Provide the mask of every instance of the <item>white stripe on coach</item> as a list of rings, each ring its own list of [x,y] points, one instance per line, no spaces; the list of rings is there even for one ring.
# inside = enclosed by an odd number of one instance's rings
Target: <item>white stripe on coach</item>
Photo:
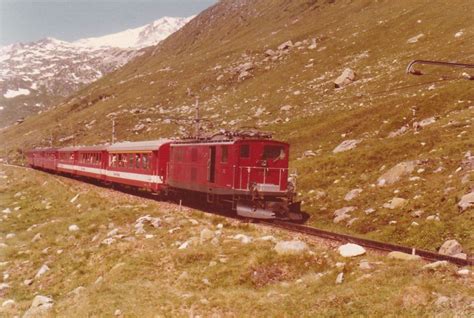
[[[103,169],[94,168],[75,165],[61,164],[60,162],[57,167],[64,169],[81,171],[103,175],[105,174],[106,176],[124,179],[131,180],[147,182],[161,184],[164,182],[161,176],[150,175],[118,171],[114,171]]]

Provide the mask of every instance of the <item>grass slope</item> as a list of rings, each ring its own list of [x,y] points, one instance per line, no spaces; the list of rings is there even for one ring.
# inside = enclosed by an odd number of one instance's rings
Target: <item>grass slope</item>
[[[327,316],[417,317],[444,316],[468,317],[474,313],[474,275],[462,276],[457,274],[458,268],[450,265],[433,271],[424,269],[421,261],[395,261],[376,253],[348,259],[340,256],[333,245],[323,241],[307,241],[310,250],[300,255],[278,255],[273,249],[276,243],[259,239],[270,234],[277,241],[298,238],[287,233],[225,219],[186,208],[181,211],[174,205],[139,198],[41,172],[0,166],[0,208],[12,210],[9,214],[3,213],[0,222],[0,266],[7,288],[1,287],[0,303],[12,298],[16,304],[14,308],[0,307],[0,316],[22,315],[36,294],[53,297],[54,305],[49,315],[60,317],[109,317],[120,311],[119,316],[133,317],[182,316],[220,317]],[[161,227],[145,226],[146,233],[135,234],[135,221],[145,215],[161,218]],[[200,233],[207,228],[217,240],[200,241]],[[252,242],[244,244],[234,238],[238,233],[252,237]],[[50,268],[43,276],[34,278],[39,268],[45,264]],[[336,276],[344,272],[343,284],[335,284]],[[108,246],[100,242],[112,237],[115,241]],[[185,241],[191,242],[187,249],[177,249]],[[358,265],[365,260],[371,269],[363,269]],[[75,223],[80,230],[72,232],[67,229]],[[31,285],[23,284],[26,279],[33,279]],[[80,192],[75,202],[70,202]]]
[[[33,146],[48,145],[51,135],[56,146],[103,143],[110,140],[111,120],[116,119],[119,140],[142,140],[183,135],[191,132],[194,98],[187,95],[187,88],[200,97],[203,115],[208,119],[207,130],[251,126],[275,132],[275,138],[290,142],[292,146],[291,165],[299,171],[298,183],[304,209],[311,214],[310,224],[342,231],[364,234],[374,238],[436,250],[446,239],[456,238],[468,253],[474,250],[473,209],[460,214],[455,203],[474,187],[472,171],[457,171],[466,153],[473,150],[474,138],[472,119],[474,111],[472,82],[461,79],[461,71],[432,67],[424,67],[425,77],[406,76],[405,68],[409,61],[417,58],[466,62],[473,62],[474,27],[471,20],[472,5],[468,0],[440,1],[415,0],[385,1],[244,0],[239,1],[222,1],[205,11],[158,47],[149,49],[146,54],[74,95],[52,111],[30,118],[22,124],[0,132],[4,152],[12,158],[19,158],[23,150]],[[404,178],[396,184],[382,188],[373,186],[384,171],[405,160],[421,160],[414,179]],[[334,90],[333,81],[348,66],[357,73],[357,81],[341,90]],[[351,223],[333,224],[333,211],[350,204],[357,207]],[[264,53],[289,40],[299,44],[272,61]],[[332,150],[346,139],[362,139],[356,149],[334,155]],[[402,209],[388,210],[382,205],[395,196],[408,199],[408,205]],[[240,80],[235,68],[250,61],[253,67],[248,78]],[[437,121],[418,132],[413,129],[413,123],[434,116]],[[363,188],[361,195],[352,202],[343,201],[344,195],[353,188]],[[387,136],[405,125],[410,127],[406,133],[393,139]],[[319,155],[312,158],[301,158],[304,151],[311,149]],[[423,218],[413,218],[410,213],[420,209],[425,211]],[[426,221],[428,215],[439,215],[440,222]],[[417,43],[408,43],[408,39],[421,34]],[[370,207],[377,211],[368,216],[363,212]],[[326,193],[321,197],[315,195],[315,189]],[[280,110],[285,104],[292,107],[290,111]],[[318,44],[314,50],[309,48],[313,40]],[[419,227],[410,226],[415,220]],[[75,137],[61,142],[67,136]]]

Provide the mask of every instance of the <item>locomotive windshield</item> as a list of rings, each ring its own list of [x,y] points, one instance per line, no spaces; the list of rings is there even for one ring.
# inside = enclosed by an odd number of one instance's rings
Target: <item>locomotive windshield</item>
[[[264,146],[262,159],[266,160],[273,159],[284,159],[286,155],[285,156],[284,148],[281,146],[271,145],[267,145],[265,146]]]

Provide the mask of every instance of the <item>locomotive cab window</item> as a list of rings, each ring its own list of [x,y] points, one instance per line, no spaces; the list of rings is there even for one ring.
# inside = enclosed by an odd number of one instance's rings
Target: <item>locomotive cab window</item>
[[[262,159],[266,160],[273,159],[284,159],[286,155],[285,156],[284,148],[281,146],[269,145],[265,145],[263,151]]]
[[[246,145],[241,145],[240,148],[240,157],[243,158],[249,158],[250,156],[250,147],[247,143]]]
[[[228,146],[222,146],[221,149],[221,162],[223,163],[227,163],[228,161]]]

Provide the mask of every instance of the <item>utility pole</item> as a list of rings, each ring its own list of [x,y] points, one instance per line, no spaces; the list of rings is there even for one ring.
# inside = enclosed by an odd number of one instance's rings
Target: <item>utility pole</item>
[[[112,144],[116,143],[115,142],[115,119],[112,119]]]
[[[200,122],[199,105],[199,97],[197,96],[196,95],[195,113],[195,133],[196,139],[199,139],[200,137]]]

